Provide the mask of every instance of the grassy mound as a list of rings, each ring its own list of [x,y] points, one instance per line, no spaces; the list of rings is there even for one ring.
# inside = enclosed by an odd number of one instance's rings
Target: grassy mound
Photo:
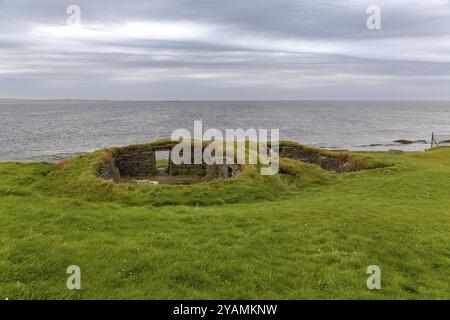
[[[317,166],[283,159],[280,176],[262,177],[251,166],[234,179],[189,186],[137,186],[116,184],[98,179],[95,174],[98,164],[108,156],[108,149],[75,158],[58,166],[44,163],[0,163],[0,299],[128,299],[309,299],[313,298],[344,299],[448,299],[450,219],[450,148],[439,148],[432,151],[400,154],[380,153],[350,154],[372,169],[338,175],[321,169]],[[66,288],[67,267],[74,264],[80,266],[82,273],[82,290],[72,292]],[[379,265],[382,272],[382,290],[369,291],[366,286],[368,265]],[[209,205],[193,207],[196,203]]]
[[[269,176],[260,176],[258,167],[247,165],[235,178],[226,180],[220,179],[194,185],[185,186],[151,185],[119,184],[109,180],[103,180],[96,176],[100,167],[106,162],[110,161],[113,149],[105,149],[89,154],[79,156],[54,167],[45,178],[34,184],[35,189],[48,195],[58,195],[68,197],[75,197],[90,201],[105,201],[123,203],[129,205],[192,205],[196,206],[225,204],[230,203],[274,200],[286,198],[294,195],[301,189],[335,183],[339,181],[338,175],[332,172],[322,170],[319,166],[308,164],[293,160],[282,160],[280,164],[281,175]]]

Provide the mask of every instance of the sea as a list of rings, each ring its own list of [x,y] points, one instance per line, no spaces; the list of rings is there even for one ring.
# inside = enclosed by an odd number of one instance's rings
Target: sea
[[[169,138],[174,130],[183,128],[193,132],[194,120],[202,121],[204,130],[212,128],[221,130],[230,129],[279,129],[281,139],[294,141],[314,147],[330,149],[342,149],[360,151],[384,151],[388,150],[421,151],[430,147],[432,133],[448,134],[450,140],[450,101],[97,101],[75,100],[0,100],[0,161],[48,161],[53,162],[72,156],[106,147],[121,146],[150,142],[162,138]],[[404,144],[393,142],[400,139],[414,141],[416,143]]]

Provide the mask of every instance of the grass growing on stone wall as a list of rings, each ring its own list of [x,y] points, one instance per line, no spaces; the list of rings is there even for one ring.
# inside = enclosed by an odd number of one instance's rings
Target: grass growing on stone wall
[[[321,298],[386,299],[449,298],[450,180],[450,149],[437,149],[429,152],[400,154],[374,153],[358,155],[376,169],[339,175],[321,170],[318,166],[283,159],[280,176],[264,178],[251,167],[234,180],[215,182],[188,187],[178,186],[140,186],[136,188],[100,180],[94,174],[98,160],[107,155],[105,150],[73,159],[62,166],[40,163],[0,163],[0,299],[38,299],[49,298],[80,299],[99,298],[208,299],[217,298],[304,299]],[[80,265],[82,272],[82,291],[71,291],[66,288],[66,267],[73,264]],[[366,288],[367,267],[374,264],[382,269],[382,290],[370,291]],[[380,168],[376,165],[388,163],[396,165]],[[224,194],[221,199],[217,190]]]
[[[185,186],[118,184],[108,180],[97,179],[97,173],[102,164],[110,160],[112,150],[106,149],[74,158],[61,166],[57,166],[47,175],[45,179],[36,183],[35,188],[41,192],[49,195],[56,194],[79,198],[90,201],[113,201],[130,205],[192,205],[199,206],[281,199],[292,196],[302,189],[332,183],[339,183],[339,178],[336,173],[323,170],[317,166],[295,161],[282,160],[280,164],[282,175],[270,176],[260,176],[258,166],[245,166],[242,171],[233,179],[225,180],[221,179],[199,184]],[[164,165],[161,161],[157,164]]]

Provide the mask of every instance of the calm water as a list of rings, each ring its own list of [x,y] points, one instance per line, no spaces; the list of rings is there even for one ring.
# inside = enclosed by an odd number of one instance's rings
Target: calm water
[[[392,141],[397,139],[420,140],[430,140],[431,132],[450,132],[450,102],[323,102],[315,101],[225,102],[131,102],[67,101],[0,101],[0,160],[5,161],[47,160],[53,161],[69,155],[90,151],[109,146],[121,146],[130,144],[148,142],[156,139],[169,137],[175,128],[185,128],[193,131],[193,120],[202,120],[205,128],[216,128],[220,129],[233,128],[279,128],[281,138],[319,147],[336,148],[343,148],[355,150],[385,150],[389,149],[420,150],[427,148],[428,144],[421,143],[405,146],[393,145]],[[375,147],[369,144],[383,144]]]

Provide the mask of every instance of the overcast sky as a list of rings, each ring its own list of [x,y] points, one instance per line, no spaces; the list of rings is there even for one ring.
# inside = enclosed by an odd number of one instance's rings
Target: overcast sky
[[[220,0],[152,0],[146,1],[120,0],[0,0],[0,98],[41,98],[126,99],[140,100],[259,99],[450,99],[450,0]],[[365,24],[369,15],[365,11],[371,3],[381,7],[381,30],[369,30]],[[81,7],[81,27],[67,25],[67,7],[72,4]]]

